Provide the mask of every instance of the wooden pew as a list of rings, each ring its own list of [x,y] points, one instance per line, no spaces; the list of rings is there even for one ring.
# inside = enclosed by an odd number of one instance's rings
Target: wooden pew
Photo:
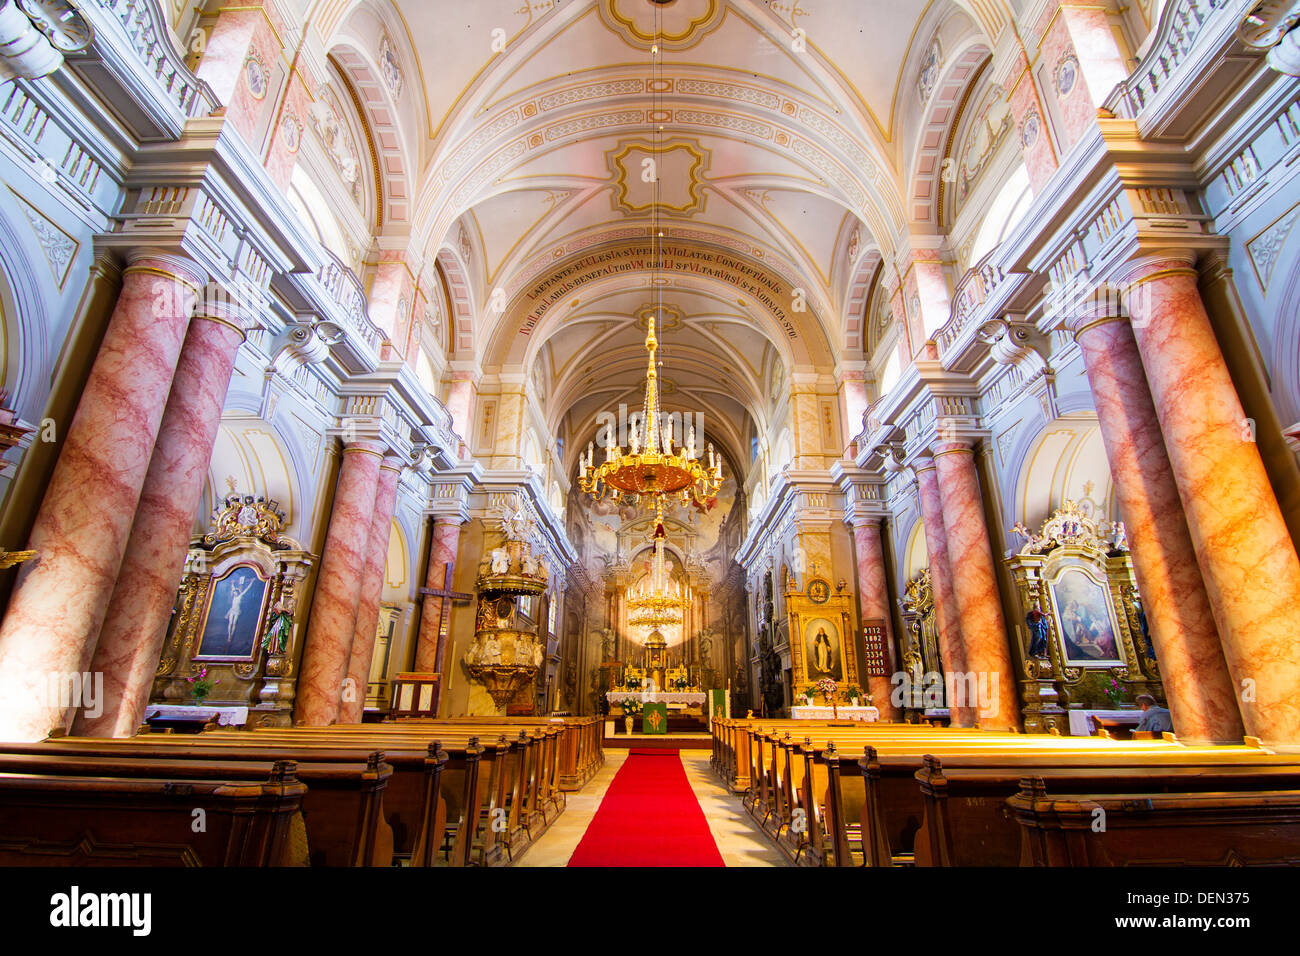
[[[45,866],[278,866],[291,864],[290,830],[307,788],[296,779],[293,762],[277,762],[265,782],[251,780],[177,781],[162,779],[16,773],[0,773],[0,865]],[[204,810],[205,826],[197,832],[194,827],[195,810]]]
[[[1024,767],[944,767],[938,757],[926,756],[924,766],[915,773],[925,805],[925,821],[916,843],[916,866],[1019,865],[1021,857],[1021,828],[1006,807],[1006,800],[1021,788]],[[1033,773],[1055,792],[1105,794],[1140,792],[1150,794],[1300,790],[1300,765],[1196,766],[1149,766],[1037,767]]]
[[[1022,830],[1022,866],[1300,866],[1300,791],[1206,792],[1184,793],[1082,793],[1049,795],[1042,777],[1027,777],[1020,792],[1005,802]],[[1104,815],[1104,827],[1094,828],[1099,809]]]
[[[535,719],[523,718],[532,729],[522,729],[512,742],[499,732],[503,726],[512,730],[518,723],[498,718],[473,718],[447,722],[425,719],[378,725],[339,725],[323,728],[261,729],[251,732],[257,740],[382,740],[391,753],[400,741],[422,741],[435,731],[446,740],[449,733],[459,733],[467,741],[466,732],[481,731],[490,742],[478,756],[485,766],[471,784],[478,809],[468,824],[472,848],[457,845],[452,852],[452,859],[466,865],[471,860],[488,866],[515,859],[564,810],[564,793],[559,789],[560,742],[567,728],[559,721],[536,727]],[[451,830],[460,841],[471,782],[454,756],[448,770],[444,797],[449,799]],[[212,738],[247,739],[247,734],[236,731],[220,731],[204,735]],[[496,811],[508,814],[503,820]]]
[[[482,726],[486,723],[506,727],[516,726],[530,729],[542,725],[562,726],[564,730],[561,742],[557,784],[561,791],[578,791],[604,764],[603,741],[603,725],[598,717],[493,717],[489,718],[453,717],[449,718],[398,718],[396,723],[406,725],[426,723],[450,726]]]
[[[508,862],[550,825],[564,808],[565,797],[558,785],[560,742],[566,728],[558,723],[521,730],[512,742],[499,729],[517,726],[495,718],[458,721],[447,726],[433,720],[409,721],[385,725],[350,725],[322,728],[262,729],[252,732],[257,740],[283,740],[322,739],[337,740],[382,739],[391,752],[397,740],[422,740],[435,730],[445,739],[451,727],[463,734],[476,729],[495,738],[483,759],[489,768],[484,772],[484,790],[475,790],[475,800],[489,802],[481,808],[475,827],[508,827],[487,835],[475,828],[475,860],[501,863],[500,854],[487,859],[491,852],[501,851]],[[464,780],[454,759],[448,773],[449,791],[443,794],[452,801],[452,830],[459,835],[465,802],[463,785],[458,795],[454,788]],[[223,731],[204,736],[248,739],[239,732]],[[508,813],[508,826],[495,812],[500,809]],[[493,768],[499,754],[503,765],[499,772]],[[520,776],[523,785],[515,787],[514,776]],[[511,800],[518,800],[517,810]]]
[[[301,813],[311,865],[321,866],[390,866],[393,860],[392,831],[383,814],[383,794],[392,770],[379,752],[372,753],[365,764],[296,763],[295,777],[307,787],[301,802]],[[211,761],[133,756],[85,756],[50,752],[19,754],[0,752],[0,773],[96,777],[149,778],[179,781],[216,781],[261,778],[273,772],[273,762]]]
[[[793,860],[855,866],[857,857],[873,865],[911,862],[915,837],[921,829],[926,807],[915,776],[928,750],[946,752],[956,761],[1015,766],[1021,774],[1032,768],[1057,763],[1077,767],[1120,764],[1185,763],[1223,766],[1240,762],[1286,764],[1288,760],[1248,746],[1190,749],[1171,741],[1117,742],[1083,738],[997,734],[987,732],[872,725],[834,729],[835,736],[847,741],[839,747],[871,747],[860,760],[846,759],[842,750],[835,751],[837,792],[833,802],[826,793],[832,775],[816,768],[820,752],[826,750],[825,729],[809,742],[794,744],[787,732],[750,731],[752,799],[746,807]],[[801,842],[788,829],[794,810],[802,810],[807,838]],[[800,794],[801,780],[809,780],[812,793]],[[814,842],[821,830],[821,845]]]
[[[6,744],[5,749],[11,753],[43,752],[40,747],[60,756],[123,756],[141,759],[173,758],[191,761],[267,762],[277,760],[350,765],[363,764],[382,741],[357,739],[352,745],[327,738],[316,740],[256,740],[252,734],[240,734],[237,741],[206,734],[178,736],[151,734],[128,739],[113,739],[61,737],[39,744]],[[389,741],[397,746],[385,752],[385,762],[393,768],[384,792],[384,812],[391,827],[395,852],[425,861],[437,853],[443,839],[441,829],[431,833],[424,829],[431,824],[436,828],[447,819],[445,807],[428,805],[432,793],[447,793],[440,780],[447,765],[436,742],[419,750],[415,742]],[[451,749],[464,759],[477,762],[481,750],[451,743]]]

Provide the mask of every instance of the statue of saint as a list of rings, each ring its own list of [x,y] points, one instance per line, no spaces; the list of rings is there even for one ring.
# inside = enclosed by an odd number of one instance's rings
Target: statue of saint
[[[282,598],[272,611],[263,640],[263,646],[268,655],[277,655],[285,653],[292,631],[293,624],[292,603]]]
[[[494,549],[491,554],[491,572],[494,574],[508,574],[510,561],[508,552],[503,549]]]
[[[1031,635],[1031,640],[1028,654],[1032,657],[1046,657],[1049,623],[1046,616],[1041,609],[1040,602],[1036,600],[1033,607],[1026,616],[1026,623]]]

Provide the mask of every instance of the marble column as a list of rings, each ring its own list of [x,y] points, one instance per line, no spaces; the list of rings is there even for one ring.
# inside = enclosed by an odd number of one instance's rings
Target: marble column
[[[961,631],[967,669],[974,675],[973,687],[980,693],[978,723],[984,729],[1003,730],[1020,727],[1016,679],[997,585],[994,559],[986,524],[972,446],[962,441],[939,441],[933,449],[946,534],[950,566],[954,569],[953,588],[961,619]]]
[[[35,520],[28,544],[40,557],[23,566],[0,631],[0,740],[23,741],[43,739],[55,726],[66,728],[75,704],[84,703],[91,712],[97,710],[96,678],[86,671],[123,558],[189,320],[206,278],[197,266],[184,258],[144,254],[133,257],[123,275],[122,288]]]
[[[91,671],[104,674],[104,700],[99,717],[91,717],[84,709],[74,722],[74,733],[93,736],[131,736],[142,722],[184,566],[195,515],[201,499],[236,355],[245,337],[246,323],[237,305],[200,305],[189,325],[124,556],[91,665]]]
[[[362,721],[367,684],[377,633],[379,613],[399,480],[403,464],[398,456],[387,456],[381,464],[363,572],[360,599],[354,631],[348,674],[353,693],[344,697],[338,722],[352,725]]]
[[[300,725],[323,726],[338,722],[361,597],[362,573],[366,557],[384,447],[379,441],[356,441],[344,447],[319,574],[316,584],[298,684],[295,722]]]
[[[879,619],[884,623],[885,669],[889,673],[897,670],[892,659],[894,643],[881,533],[882,518],[878,516],[854,517],[853,525],[860,609],[863,620]],[[865,662],[859,662],[860,675],[866,684],[866,690],[871,694],[883,720],[901,720],[901,713],[892,700],[893,685],[889,676],[865,676]]]
[[[1127,320],[1104,313],[1081,316],[1071,323],[1083,357],[1106,451],[1119,511],[1126,528],[1135,573],[1176,732],[1181,739],[1197,742],[1241,742],[1243,726],[1208,598],[1186,522],[1134,335]]]
[[[444,615],[450,616],[451,608],[447,598],[428,595],[423,598],[414,667],[415,671],[441,673],[445,664],[446,644],[450,643],[450,637],[443,638]],[[457,556],[461,521],[456,517],[440,516],[434,519],[425,588],[442,590],[447,582],[449,569],[453,574]],[[439,692],[443,682],[439,680]]]
[[[953,578],[936,467],[932,458],[920,457],[913,466],[922,513],[936,619],[939,651],[945,673],[961,673],[967,670],[961,627],[961,620],[953,588]],[[951,725],[957,727],[972,727],[976,719],[975,709],[969,707],[951,708]]]
[[[1126,278],[1134,332],[1191,537],[1218,629],[1246,732],[1269,746],[1300,747],[1300,654],[1296,653],[1296,621],[1300,600],[1300,563],[1242,407],[1199,292],[1197,273],[1190,256],[1147,259],[1136,262]]]

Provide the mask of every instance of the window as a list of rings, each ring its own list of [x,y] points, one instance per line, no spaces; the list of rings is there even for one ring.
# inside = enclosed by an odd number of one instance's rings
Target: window
[[[1012,174],[990,206],[971,252],[970,266],[973,266],[1000,245],[1025,215],[1033,198],[1026,167],[1022,164]]]

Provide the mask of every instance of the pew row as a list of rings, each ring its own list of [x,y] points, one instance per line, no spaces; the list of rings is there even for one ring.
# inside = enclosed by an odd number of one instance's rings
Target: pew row
[[[35,773],[0,773],[0,866],[285,866],[295,862],[291,832],[307,788],[296,777],[293,763],[278,762],[264,781],[242,778],[209,781],[87,776]]]

